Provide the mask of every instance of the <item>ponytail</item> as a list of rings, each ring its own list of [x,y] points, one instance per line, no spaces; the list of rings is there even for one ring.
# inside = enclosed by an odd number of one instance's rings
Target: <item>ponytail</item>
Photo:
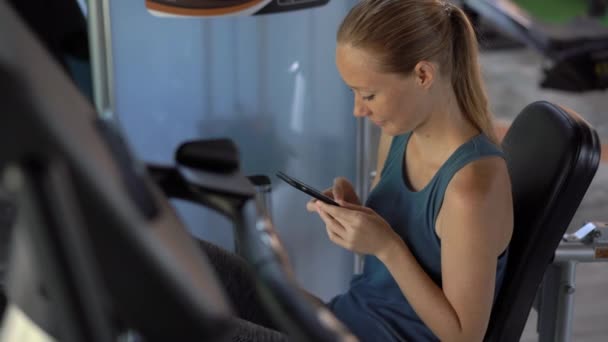
[[[478,61],[478,46],[476,36],[472,26],[465,13],[460,8],[453,8],[450,14],[453,32],[452,49],[452,60],[451,81],[460,109],[467,118],[496,145],[500,145],[496,135],[486,93],[483,86],[483,81]]]

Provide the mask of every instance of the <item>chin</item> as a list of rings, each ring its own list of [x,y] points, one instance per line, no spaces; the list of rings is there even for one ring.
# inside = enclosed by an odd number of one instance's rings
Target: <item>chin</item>
[[[386,125],[388,126],[382,126],[381,129],[383,134],[394,137],[394,136],[398,136],[406,133],[410,131],[412,129],[404,129],[395,127],[391,125]]]

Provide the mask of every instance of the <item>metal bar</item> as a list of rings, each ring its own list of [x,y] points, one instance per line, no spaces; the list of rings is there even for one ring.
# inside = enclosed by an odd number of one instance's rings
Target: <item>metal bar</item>
[[[575,283],[576,262],[572,261],[568,262],[560,263],[560,284],[555,327],[555,342],[567,342],[571,341],[572,331],[572,324],[574,303]]]
[[[608,262],[608,256],[602,251],[608,251],[608,244],[602,243],[585,244],[581,242],[562,242],[558,247],[555,253],[554,263],[573,261],[582,262]]]
[[[88,29],[92,76],[93,94],[96,109],[99,115],[105,118],[112,119],[116,119],[114,116],[115,109],[114,94],[112,50],[110,8],[109,0],[89,0],[88,5]]]
[[[368,120],[362,119],[357,119],[357,168],[356,172],[357,176],[356,187],[356,191],[359,196],[362,203],[365,203],[370,192],[372,181],[375,175],[376,162],[377,156],[377,144],[380,133],[379,129],[372,125]],[[359,275],[363,270],[364,259],[362,255],[355,255],[355,260],[354,273]]]
[[[355,191],[361,196],[365,190],[365,168],[366,170],[365,146],[367,142],[365,136],[365,131],[366,121],[361,118],[357,118],[356,123],[356,156]],[[353,269],[354,274],[358,274],[362,272],[363,268],[363,256],[355,253]]]
[[[545,273],[541,287],[538,295],[540,300],[538,322],[539,342],[565,342],[571,340],[574,302],[576,264],[580,262],[608,262],[608,243],[602,242],[594,242],[574,241],[574,242],[561,242],[556,251],[554,260]]]
[[[248,178],[253,185],[256,191],[255,198],[257,205],[261,212],[261,215],[266,218],[269,222],[273,222],[271,209],[272,205],[271,198],[271,192],[272,188],[270,178],[264,175],[255,175],[253,176],[249,176]],[[239,239],[235,233],[234,239],[234,243],[235,253],[242,255],[242,249],[239,243]]]
[[[272,188],[271,181],[269,177],[264,175],[253,175],[247,177],[252,184],[255,190],[255,197],[258,202],[264,213],[268,218],[272,219],[272,213],[271,206],[272,208],[271,196],[271,192]]]
[[[555,342],[556,322],[557,304],[559,295],[560,279],[560,268],[558,264],[550,264],[545,272],[543,276],[543,280],[540,286],[537,294],[538,306],[538,318],[537,322],[538,342]]]
[[[571,342],[575,286],[575,273],[577,261],[568,261],[558,263],[551,264],[545,273],[539,294],[540,298],[538,326],[539,342]]]

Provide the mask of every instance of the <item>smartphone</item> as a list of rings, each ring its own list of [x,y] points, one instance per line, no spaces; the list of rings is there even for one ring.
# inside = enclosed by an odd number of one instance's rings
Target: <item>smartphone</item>
[[[340,206],[339,204],[329,197],[323,194],[319,191],[307,185],[300,181],[289,176],[284,173],[280,171],[276,173],[277,177],[278,177],[290,185],[303,192],[323,202],[331,205]]]

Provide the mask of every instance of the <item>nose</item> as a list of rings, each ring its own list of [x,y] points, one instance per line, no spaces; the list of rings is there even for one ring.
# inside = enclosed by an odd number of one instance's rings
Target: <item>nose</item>
[[[370,115],[371,113],[370,109],[367,107],[362,99],[359,95],[355,94],[354,97],[354,102],[353,115],[356,117],[365,117]]]

